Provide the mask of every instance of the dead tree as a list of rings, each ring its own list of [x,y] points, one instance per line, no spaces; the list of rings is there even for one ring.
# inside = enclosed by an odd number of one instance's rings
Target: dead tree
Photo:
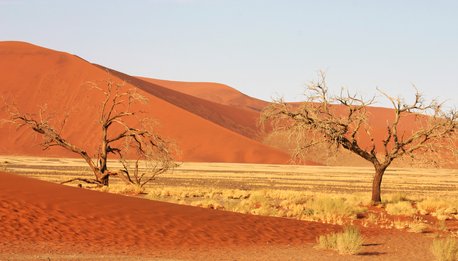
[[[90,83],[92,88],[99,90],[103,94],[103,98],[97,120],[101,130],[100,142],[97,155],[91,157],[86,150],[75,145],[62,136],[62,131],[68,118],[67,116],[62,120],[57,128],[51,124],[51,118],[46,107],[40,108],[39,112],[35,114],[22,113],[15,105],[8,104],[7,108],[10,117],[10,121],[20,127],[28,127],[43,137],[42,145],[45,150],[54,146],[58,146],[80,155],[85,161],[96,177],[92,179],[76,178],[62,183],[81,181],[102,186],[109,186],[109,176],[119,176],[124,182],[137,185],[142,187],[157,176],[175,166],[169,147],[169,144],[153,131],[153,123],[148,118],[139,118],[140,111],[133,108],[136,104],[147,102],[146,98],[133,89],[126,89],[124,85],[108,81],[105,89],[100,88],[94,83]],[[123,168],[118,170],[108,169],[108,157],[114,157],[122,164]],[[127,159],[127,155],[135,157],[135,162],[132,167]]]
[[[375,205],[381,202],[381,186],[384,173],[393,161],[408,156],[413,157],[424,156],[428,153],[443,151],[446,145],[452,145],[452,150],[456,150],[457,138],[457,121],[458,115],[455,109],[445,113],[442,104],[434,100],[427,103],[417,90],[413,102],[407,103],[403,99],[390,96],[379,90],[381,94],[389,100],[392,106],[393,118],[387,121],[385,138],[377,146],[368,123],[368,106],[374,104],[375,98],[365,99],[342,90],[339,95],[329,95],[324,72],[320,74],[319,80],[308,85],[306,93],[307,100],[299,105],[294,105],[286,103],[282,100],[275,101],[262,111],[261,122],[272,124],[273,131],[285,133],[296,139],[295,156],[304,153],[310,147],[324,142],[329,146],[336,149],[342,148],[356,154],[371,163],[375,169],[372,185],[372,201]],[[413,130],[399,130],[402,120],[408,117],[414,117],[415,125]],[[370,146],[363,145],[361,140],[364,136],[369,140]]]

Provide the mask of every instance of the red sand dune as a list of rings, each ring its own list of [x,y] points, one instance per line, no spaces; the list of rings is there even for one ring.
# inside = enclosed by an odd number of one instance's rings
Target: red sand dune
[[[268,102],[263,101],[246,95],[229,86],[223,84],[207,82],[188,82],[164,80],[142,77],[137,77],[148,82],[163,86],[170,89],[197,97],[214,102],[239,108],[243,108],[249,110],[253,110],[258,112],[268,105]]]
[[[97,148],[93,148],[98,140],[96,117],[101,99],[99,94],[95,93],[85,83],[89,81],[101,83],[109,77],[117,81],[123,81],[114,75],[108,75],[105,70],[73,55],[44,48],[21,42],[0,42],[0,79],[2,83],[0,93],[10,101],[14,100],[21,110],[31,113],[38,111],[38,106],[46,104],[49,111],[59,115],[69,112],[70,117],[63,133],[65,137],[82,147],[92,147],[94,153]],[[284,152],[269,147],[231,130],[227,125],[239,121],[240,113],[233,108],[227,111],[226,117],[224,107],[216,107],[223,120],[217,123],[214,119],[219,116],[207,116],[203,115],[206,110],[200,108],[196,98],[162,88],[155,91],[139,91],[149,99],[149,103],[143,108],[147,114],[159,122],[158,132],[165,137],[174,141],[181,152],[179,160],[188,161],[278,163],[287,163],[290,157]],[[16,130],[12,125],[4,124],[0,126],[0,154],[63,156],[75,156],[58,148],[54,148],[44,153],[38,145],[41,139],[26,128]],[[234,122],[224,125],[225,119],[229,119]],[[156,88],[151,84],[143,89]],[[175,95],[182,95],[177,99],[170,99]],[[128,82],[127,87],[138,87]],[[173,104],[172,101],[180,104]]]
[[[203,99],[170,89],[158,84],[152,83],[139,78],[133,77],[108,68],[102,67],[103,69],[107,70],[112,74],[129,83],[151,94],[167,101],[185,110],[193,113],[214,123],[252,139],[257,139],[259,135],[258,127],[259,113],[255,111],[238,106],[230,106]]]
[[[137,77],[152,83],[163,86],[167,88],[212,101],[240,108],[244,108],[258,112],[255,118],[259,118],[259,112],[269,104],[267,102],[250,97],[226,85],[216,83],[200,82],[186,82],[162,80],[143,77]],[[387,136],[386,128],[388,122],[392,122],[394,118],[394,111],[390,108],[372,107],[368,107],[369,127],[375,143],[379,151],[383,153],[383,141]],[[402,118],[399,131],[407,134],[418,127],[421,121],[417,119],[413,115],[408,117]],[[363,148],[368,148],[372,145],[370,137],[362,130],[360,133],[360,143]],[[273,143],[284,143],[281,140]],[[343,108],[337,105],[337,108]]]
[[[218,247],[248,247],[254,245],[295,245],[314,242],[317,235],[336,230],[337,226],[279,218],[262,217],[179,205],[111,194],[64,186],[5,173],[0,173],[0,216],[1,220],[0,239],[0,253],[95,253],[126,254],[144,256],[152,255],[159,256],[161,251],[186,250],[194,249],[203,250]]]
[[[158,130],[161,135],[175,142],[181,153],[179,160],[188,161],[270,163],[286,163],[290,160],[287,153],[260,143],[263,137],[259,137],[257,123],[259,112],[267,103],[245,95],[227,86],[213,83],[192,83],[168,81],[131,76],[90,63],[70,54],[59,52],[20,42],[0,42],[0,79],[2,83],[0,87],[0,95],[9,98],[13,97],[18,106],[28,112],[36,112],[39,105],[47,104],[51,112],[69,112],[72,117],[64,130],[65,137],[83,147],[92,147],[94,152],[98,136],[94,113],[98,111],[99,97],[90,91],[85,82],[90,81],[101,83],[110,77],[119,82],[126,81],[128,86],[140,89],[150,101],[146,108],[147,114],[157,120],[159,124]],[[25,129],[18,130],[7,124],[0,124],[0,154],[60,156],[75,156],[60,149],[52,149],[44,154],[38,144],[41,138]],[[393,118],[392,109],[371,107],[369,121],[376,145],[380,148],[386,133],[386,123]],[[408,132],[418,126],[413,117],[402,121],[401,130]],[[360,144],[364,147],[370,146],[370,140],[363,132]],[[280,140],[269,144],[286,144]],[[111,72],[109,76],[107,70]]]

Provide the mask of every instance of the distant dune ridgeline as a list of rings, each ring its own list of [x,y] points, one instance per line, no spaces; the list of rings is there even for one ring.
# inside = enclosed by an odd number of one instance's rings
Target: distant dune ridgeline
[[[122,83],[123,77],[113,74],[76,56],[21,42],[0,42],[0,49],[1,93],[7,100],[14,101],[21,110],[30,113],[37,112],[39,107],[46,104],[49,111],[58,117],[68,112],[70,116],[64,129],[64,136],[80,146],[93,149],[89,151],[95,154],[99,135],[95,116],[100,106],[100,97],[94,94],[87,85],[88,81],[95,82],[102,86],[107,77]],[[161,135],[174,142],[181,152],[177,160],[190,161],[271,163],[288,163],[289,157],[285,152],[269,147],[249,138],[249,134],[243,135],[225,126],[237,126],[237,112],[227,111],[221,106],[214,109],[203,109],[204,105],[191,96],[181,95],[178,100],[170,98],[180,94],[158,86],[136,86],[137,82],[127,82],[127,87],[138,88],[140,93],[149,98],[149,103],[142,109],[158,122],[157,130]],[[31,131],[24,128],[18,130],[13,126],[2,124],[0,131],[0,154],[55,156],[76,156],[57,147],[44,152],[38,144],[42,139]],[[205,111],[211,111],[213,115],[205,115]],[[156,87],[157,91],[147,90]],[[4,111],[1,116],[6,117]],[[220,122],[215,122],[220,117]]]

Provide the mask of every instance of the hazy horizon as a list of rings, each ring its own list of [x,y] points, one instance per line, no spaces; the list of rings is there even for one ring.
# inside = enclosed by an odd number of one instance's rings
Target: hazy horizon
[[[332,91],[338,92],[342,85],[367,97],[375,94],[378,87],[393,95],[400,95],[410,100],[413,94],[413,84],[429,98],[437,98],[448,101],[449,106],[458,106],[458,34],[454,33],[458,24],[458,2],[452,1],[382,1],[220,1],[198,0],[110,1],[0,1],[0,41],[17,40],[75,54],[91,62],[103,65],[132,75],[180,81],[216,82],[229,85],[248,95],[265,100],[281,96],[290,101],[301,100],[306,83],[315,79],[319,70],[326,71]]]

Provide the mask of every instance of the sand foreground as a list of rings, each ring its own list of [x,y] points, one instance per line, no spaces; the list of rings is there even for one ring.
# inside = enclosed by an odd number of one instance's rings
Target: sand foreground
[[[123,260],[316,260],[433,260],[429,250],[432,238],[424,235],[408,233],[394,230],[363,230],[366,244],[363,253],[357,256],[341,256],[331,251],[322,251],[312,248],[318,235],[340,230],[339,226],[280,218],[262,217],[153,201],[69,187],[5,173],[0,173],[0,259],[15,260]]]

